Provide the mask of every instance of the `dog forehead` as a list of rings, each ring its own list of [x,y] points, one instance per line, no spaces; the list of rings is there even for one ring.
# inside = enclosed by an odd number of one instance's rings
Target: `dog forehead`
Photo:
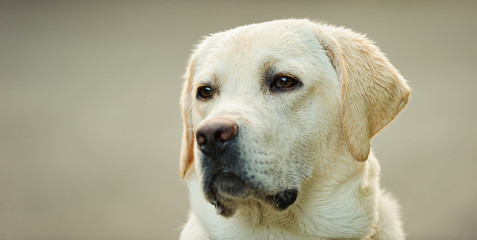
[[[299,55],[301,51],[306,51],[310,46],[317,42],[313,37],[312,31],[306,25],[300,24],[294,21],[274,21],[266,23],[247,25],[223,32],[216,36],[216,43],[212,50],[221,58],[233,59],[233,57],[246,57],[257,56],[259,52],[277,55]],[[213,57],[213,53],[209,56]]]
[[[205,39],[199,50],[201,58],[198,62],[198,71],[206,75],[217,77],[230,74],[248,74],[257,74],[265,67],[271,63],[286,65],[292,66],[294,61],[298,65],[305,67],[306,63],[317,62],[310,59],[319,55],[325,56],[323,50],[312,29],[312,23],[306,20],[295,20],[280,20],[243,26],[223,32],[216,33]]]

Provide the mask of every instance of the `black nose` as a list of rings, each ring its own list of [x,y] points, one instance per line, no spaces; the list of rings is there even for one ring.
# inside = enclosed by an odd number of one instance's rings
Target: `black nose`
[[[225,118],[215,118],[204,121],[198,128],[196,134],[196,139],[198,144],[200,148],[203,153],[208,154],[218,153],[224,150],[225,146],[237,135],[238,131],[238,126],[233,120]]]

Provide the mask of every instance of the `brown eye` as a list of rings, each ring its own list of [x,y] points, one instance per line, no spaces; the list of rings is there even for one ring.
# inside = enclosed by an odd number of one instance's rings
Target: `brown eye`
[[[299,81],[294,78],[289,76],[285,76],[281,75],[276,78],[275,79],[271,84],[270,86],[271,90],[277,91],[290,90],[301,84]]]
[[[197,91],[197,98],[199,99],[206,100],[212,97],[214,92],[214,90],[209,86],[201,86],[203,87],[199,87]]]

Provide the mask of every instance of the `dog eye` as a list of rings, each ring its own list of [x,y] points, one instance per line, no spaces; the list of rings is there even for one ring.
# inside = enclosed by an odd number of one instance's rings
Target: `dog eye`
[[[213,96],[214,90],[209,86],[202,86],[197,89],[197,98],[201,100],[205,100],[209,99]]]
[[[285,75],[279,75],[279,76],[275,78],[273,82],[271,83],[270,88],[272,91],[276,91],[291,90],[300,85],[302,83],[293,77]]]

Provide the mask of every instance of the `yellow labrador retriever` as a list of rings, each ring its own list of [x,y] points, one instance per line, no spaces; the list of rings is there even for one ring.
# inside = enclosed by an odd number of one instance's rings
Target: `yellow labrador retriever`
[[[288,19],[249,25],[211,35],[201,42],[190,58],[181,99],[184,123],[180,173],[187,183],[190,193],[191,212],[180,238],[184,240],[207,239],[224,240],[285,239],[404,239],[398,203],[379,187],[380,165],[370,150],[370,139],[391,121],[408,102],[410,89],[403,78],[376,46],[362,35],[345,28],[303,20]]]

